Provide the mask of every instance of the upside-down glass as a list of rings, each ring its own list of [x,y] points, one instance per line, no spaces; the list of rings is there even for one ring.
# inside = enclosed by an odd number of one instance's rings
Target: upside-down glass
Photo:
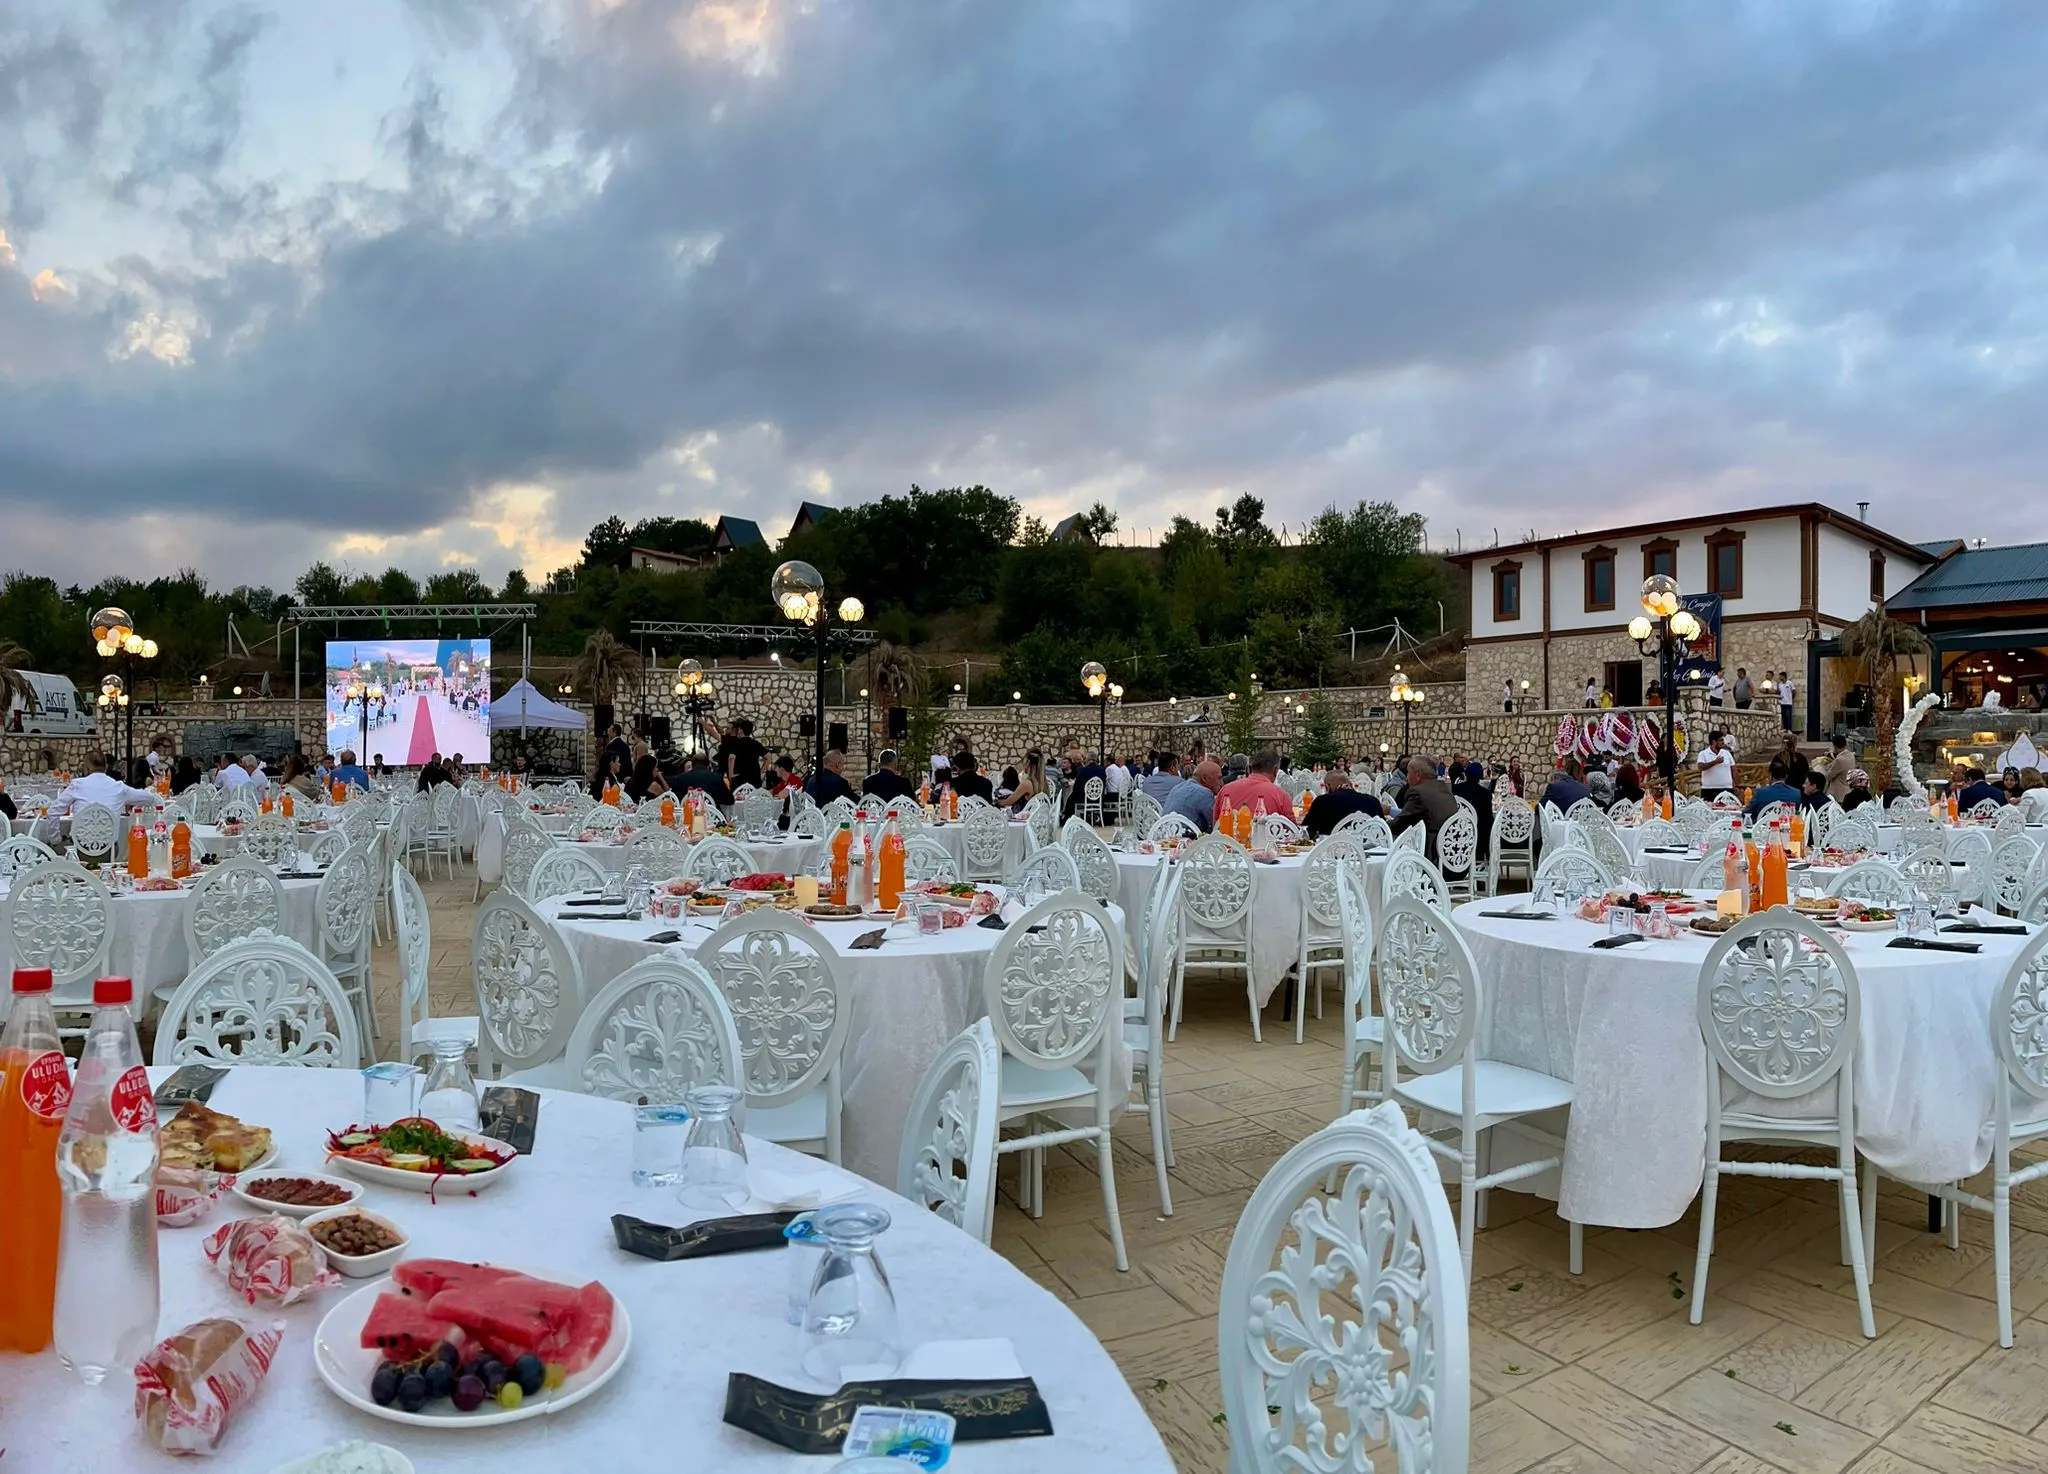
[[[684,1102],[691,1119],[683,1151],[681,1186],[677,1197],[682,1206],[700,1211],[717,1211],[742,1205],[748,1197],[747,1156],[743,1138],[732,1114],[743,1095],[739,1088],[721,1085],[695,1087],[686,1093]]]
[[[477,1133],[480,1129],[480,1113],[475,1083],[467,1064],[468,1043],[461,1038],[444,1037],[433,1040],[434,1062],[421,1089],[417,1112],[451,1134],[464,1132]]]
[[[373,1064],[363,1070],[365,1096],[363,1124],[386,1125],[417,1115],[417,1098],[421,1083],[421,1071],[410,1063],[390,1061]]]
[[[886,1272],[874,1251],[874,1238],[890,1226],[890,1215],[879,1206],[851,1202],[819,1209],[814,1220],[825,1247],[813,1281],[801,1329],[800,1363],[805,1373],[829,1389],[851,1380],[869,1380],[890,1376],[901,1362],[896,1305]]]

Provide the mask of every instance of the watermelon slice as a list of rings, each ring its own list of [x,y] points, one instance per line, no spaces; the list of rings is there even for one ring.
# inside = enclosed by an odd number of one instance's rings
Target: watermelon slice
[[[516,1271],[488,1265],[443,1259],[424,1258],[402,1261],[393,1268],[392,1278],[399,1287],[428,1300],[443,1290],[467,1285],[495,1283],[507,1279],[524,1279],[529,1278]]]
[[[440,1341],[450,1339],[461,1340],[462,1333],[453,1322],[433,1314],[422,1297],[402,1292],[385,1292],[378,1297],[362,1330],[360,1343],[364,1348],[382,1351],[385,1360],[408,1361],[426,1355]]]
[[[610,1336],[613,1306],[609,1292],[595,1282],[580,1288],[515,1274],[495,1281],[458,1284],[436,1294],[428,1304],[429,1315],[458,1325],[507,1363],[531,1352],[545,1362],[560,1362],[571,1375],[592,1363]]]

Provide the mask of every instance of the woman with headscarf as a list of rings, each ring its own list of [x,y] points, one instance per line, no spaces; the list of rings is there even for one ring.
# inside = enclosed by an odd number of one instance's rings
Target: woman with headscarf
[[[1847,776],[1848,787],[1841,805],[1845,811],[1852,811],[1865,804],[1874,802],[1867,771],[1859,767],[1851,770]]]

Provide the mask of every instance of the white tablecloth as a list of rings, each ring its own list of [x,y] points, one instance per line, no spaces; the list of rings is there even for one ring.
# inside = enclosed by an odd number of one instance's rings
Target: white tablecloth
[[[123,892],[111,894],[113,931],[104,968],[106,975],[130,976],[140,999],[159,986],[181,980],[190,969],[189,955],[184,933],[184,920],[193,899],[188,891]],[[319,953],[318,879],[284,880],[283,934]],[[11,938],[0,929],[0,976],[6,976],[13,967]],[[0,883],[0,907],[4,907],[8,886]]]
[[[1304,856],[1287,856],[1272,864],[1253,863],[1253,882],[1249,916],[1252,972],[1262,1008],[1293,968],[1298,956],[1303,924],[1301,874]],[[1145,899],[1165,858],[1163,853],[1144,854],[1118,851],[1115,856],[1118,869],[1119,901],[1130,926],[1139,925]],[[1383,855],[1375,866],[1369,859],[1367,877],[1372,896],[1376,897],[1385,862]],[[1197,945],[1202,934],[1197,930],[1192,935]]]
[[[834,948],[836,972],[852,999],[843,1057],[842,1155],[845,1166],[877,1182],[893,1182],[907,1107],[927,1066],[956,1034],[987,1013],[982,1004],[982,973],[1003,932],[971,924],[931,937],[918,934],[910,922],[894,925],[881,949],[854,951],[847,946],[877,922],[818,922],[814,931]],[[596,922],[579,919],[576,908],[557,902],[544,906],[577,957],[588,997],[648,955],[669,949],[692,953],[716,930],[707,920]],[[667,947],[644,940],[667,929],[681,932],[682,940]],[[1119,1048],[1118,1078],[1129,1083],[1131,1063]],[[1120,910],[1110,908],[1116,924],[1124,924]]]
[[[959,874],[966,877],[965,825],[955,822],[931,825],[915,831],[916,835],[933,840],[945,847],[952,858]],[[1015,877],[1027,856],[1028,826],[1020,820],[1012,820],[1007,824],[1003,868],[1005,878]]]
[[[1473,951],[1490,996],[1480,1039],[1481,1056],[1543,1071],[1576,1083],[1558,1199],[1561,1216],[1586,1223],[1635,1228],[1659,1227],[1679,1219],[1696,1194],[1703,1176],[1706,1052],[1695,1015],[1699,973],[1712,943],[1695,934],[1608,951],[1589,950],[1606,929],[1573,917],[1544,922],[1488,918],[1479,913],[1504,908],[1498,900],[1459,905],[1453,917]],[[2025,937],[1989,935],[1966,939],[1984,944],[1978,955],[1889,950],[1889,933],[1843,933],[1841,939],[1862,986],[1862,1027],[1855,1064],[1858,1147],[1888,1173],[1912,1182],[1944,1182],[1972,1175],[1990,1159],[1992,1102],[2001,1078],[1988,1033],[1989,1001]]]
[[[741,1370],[787,1386],[807,1386],[796,1363],[796,1331],[782,1317],[789,1248],[662,1265],[617,1250],[608,1219],[618,1211],[673,1224],[690,1219],[669,1193],[634,1188],[629,1177],[631,1118],[627,1106],[588,1097],[549,1092],[540,1114],[535,1150],[505,1182],[472,1198],[369,1187],[364,1202],[410,1234],[413,1255],[497,1261],[578,1280],[601,1279],[632,1318],[633,1346],[614,1381],[585,1402],[553,1416],[493,1429],[414,1430],[350,1408],[328,1390],[313,1366],[314,1331],[329,1308],[366,1282],[352,1280],[282,1311],[251,1309],[234,1298],[199,1249],[204,1234],[240,1213],[232,1197],[198,1226],[160,1231],[163,1335],[204,1316],[241,1315],[287,1328],[271,1372],[205,1468],[258,1474],[346,1439],[368,1439],[403,1450],[423,1474],[553,1474],[566,1469],[821,1470],[830,1460],[797,1456],[720,1422],[728,1373]],[[893,1194],[868,1186],[861,1196],[888,1208],[894,1223],[876,1242],[894,1287],[905,1344],[1006,1336],[1023,1371],[1035,1379],[1058,1431],[1052,1438],[962,1445],[954,1463],[978,1471],[1102,1470],[1171,1471],[1170,1459],[1107,1352],[1071,1312],[997,1254]],[[23,1474],[174,1466],[145,1442],[132,1415],[133,1383],[124,1377],[87,1389],[49,1353],[0,1357],[0,1445]],[[363,1098],[356,1072],[249,1068],[220,1083],[212,1104],[274,1129],[286,1168],[319,1169],[324,1130],[357,1119]],[[814,1174],[833,1197],[853,1184],[830,1166],[750,1139],[751,1160],[782,1175]]]

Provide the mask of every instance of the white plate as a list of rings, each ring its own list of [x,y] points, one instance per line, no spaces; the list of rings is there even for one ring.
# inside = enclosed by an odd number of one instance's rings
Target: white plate
[[[562,1410],[591,1396],[614,1377],[631,1347],[631,1321],[623,1302],[614,1295],[614,1317],[610,1336],[594,1361],[550,1394],[545,1391],[511,1410],[489,1402],[468,1414],[457,1410],[445,1398],[413,1413],[375,1403],[368,1390],[380,1357],[377,1351],[359,1346],[362,1330],[379,1295],[394,1288],[390,1280],[377,1280],[365,1286],[330,1308],[316,1330],[313,1351],[316,1370],[331,1390],[346,1403],[384,1420],[424,1428],[466,1428],[516,1422]],[[588,1283],[584,1278],[526,1266],[506,1266],[537,1277],[572,1285]]]
[[[361,1184],[324,1173],[306,1171],[252,1169],[236,1176],[231,1192],[258,1212],[279,1214],[295,1219],[303,1219],[352,1204],[362,1197],[364,1190]],[[258,1196],[247,1190],[249,1184],[267,1178],[299,1178],[332,1185],[350,1194],[344,1203],[316,1205],[284,1204]]]
[[[503,1179],[515,1164],[512,1160],[490,1171],[467,1174],[455,1173],[436,1174],[386,1166],[336,1155],[328,1159],[329,1165],[369,1183],[424,1193],[437,1190],[458,1194],[464,1191],[481,1191]],[[497,1151],[512,1152],[510,1145],[477,1133],[461,1133],[461,1139],[468,1143],[485,1145]]]
[[[1843,930],[1871,932],[1897,930],[1897,921],[1892,919],[1879,920],[1843,919],[1837,923]]]
[[[374,1469],[377,1474],[414,1474],[414,1464],[401,1452],[384,1445],[355,1440],[351,1440],[277,1467],[271,1474],[320,1474],[339,1465],[329,1462],[330,1458],[339,1459],[345,1452],[356,1460],[346,1467],[369,1470]]]

